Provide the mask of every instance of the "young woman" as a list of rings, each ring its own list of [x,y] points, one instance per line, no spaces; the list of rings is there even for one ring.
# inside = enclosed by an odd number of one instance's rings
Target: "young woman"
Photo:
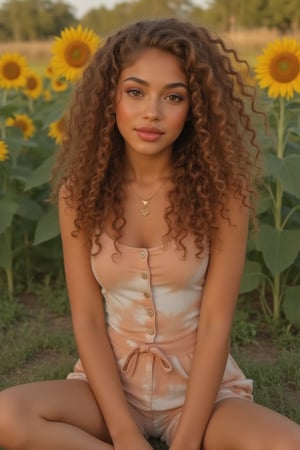
[[[0,394],[0,444],[10,450],[150,450],[149,436],[160,437],[173,450],[300,450],[300,426],[290,420],[252,401],[252,381],[246,378],[229,354],[230,332],[243,269],[248,229],[249,211],[253,210],[253,178],[257,149],[254,133],[247,110],[247,103],[253,106],[253,97],[236,68],[236,53],[226,48],[221,39],[213,37],[203,28],[173,19],[137,22],[112,36],[97,52],[78,86],[68,119],[59,164],[61,175],[57,188],[66,277],[72,312],[73,325],[80,358],[68,379],[22,385],[7,389]]]

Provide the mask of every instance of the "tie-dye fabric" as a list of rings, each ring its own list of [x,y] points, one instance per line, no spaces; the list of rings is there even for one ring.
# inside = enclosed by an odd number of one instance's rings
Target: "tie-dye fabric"
[[[120,373],[122,383],[133,412],[145,435],[160,435],[169,443],[183,405],[193,356],[201,304],[201,298],[209,257],[208,253],[200,259],[196,258],[194,245],[191,238],[184,241],[187,251],[185,259],[182,251],[176,248],[175,243],[151,248],[134,248],[120,243],[120,254],[115,251],[113,240],[105,232],[101,237],[102,251],[91,259],[93,272],[102,289],[107,316],[107,328]],[[231,397],[240,397],[252,400],[252,381],[246,378],[230,354],[216,401]],[[73,373],[69,374],[68,379],[87,379],[80,360],[76,364]]]

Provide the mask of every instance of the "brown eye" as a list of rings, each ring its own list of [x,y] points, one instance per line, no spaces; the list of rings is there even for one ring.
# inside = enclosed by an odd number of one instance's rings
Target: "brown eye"
[[[129,88],[131,89],[127,89],[126,92],[129,95],[133,97],[138,97],[142,95],[142,93],[139,89],[133,88]]]
[[[166,98],[172,102],[177,103],[181,103],[179,102],[183,101],[183,97],[178,94],[169,94]]]

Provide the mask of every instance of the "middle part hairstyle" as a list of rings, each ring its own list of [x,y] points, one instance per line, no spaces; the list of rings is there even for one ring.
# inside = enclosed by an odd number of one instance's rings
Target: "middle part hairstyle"
[[[114,231],[116,249],[126,222],[123,209],[124,189],[124,143],[116,125],[114,110],[116,90],[121,71],[134,62],[144,49],[157,49],[174,54],[187,78],[190,97],[190,109],[189,118],[181,134],[174,144],[172,158],[172,188],[169,194],[170,205],[165,214],[168,230],[166,237],[174,239],[180,247],[184,249],[183,240],[189,233],[194,236],[198,257],[202,253],[206,244],[215,242],[218,229],[218,216],[222,216],[230,221],[226,205],[229,194],[238,196],[245,205],[252,208],[251,202],[255,192],[253,177],[258,151],[250,116],[255,111],[254,100],[254,88],[245,84],[238,66],[242,63],[233,49],[227,48],[222,39],[214,36],[204,28],[172,18],[159,20],[140,21],[125,28],[108,38],[105,44],[98,49],[77,87],[66,123],[66,129],[58,165],[62,173],[56,189],[65,184],[67,192],[67,200],[77,211],[74,233],[85,228],[90,240],[94,237],[101,251],[99,238],[109,220]]]

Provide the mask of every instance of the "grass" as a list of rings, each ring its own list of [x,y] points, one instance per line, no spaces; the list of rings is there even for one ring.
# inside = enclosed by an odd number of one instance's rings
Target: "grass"
[[[1,356],[0,377],[0,389],[16,384],[41,380],[63,378],[71,369],[77,357],[67,299],[65,291],[61,283],[54,287],[47,278],[41,286],[36,286],[33,293],[24,294],[18,302],[5,299],[0,300],[0,352]],[[291,334],[283,324],[275,325],[265,320],[253,302],[242,301],[238,306],[232,334],[232,353],[247,376],[255,380],[255,400],[288,416],[300,424],[300,336]],[[157,450],[166,450],[165,445],[153,439],[150,444]]]

